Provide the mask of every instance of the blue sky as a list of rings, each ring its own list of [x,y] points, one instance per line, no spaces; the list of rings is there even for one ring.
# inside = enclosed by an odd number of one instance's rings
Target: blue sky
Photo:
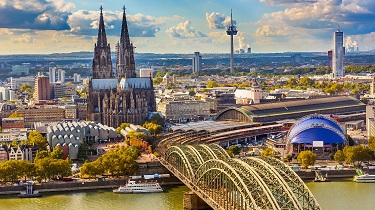
[[[229,52],[229,37],[225,34],[225,29],[229,23],[230,9],[233,8],[233,16],[239,32],[235,39],[235,48],[244,48],[251,47],[253,52],[318,51],[326,51],[332,48],[332,34],[339,24],[344,33],[346,46],[358,46],[360,50],[369,50],[375,48],[375,1],[367,0],[130,0],[124,1],[112,0],[0,0],[0,54],[29,54],[86,51],[92,51],[96,38],[99,15],[99,6],[103,5],[108,39],[113,49],[119,38],[121,26],[122,8],[125,4],[131,38],[136,48],[136,52],[163,53],[192,53],[197,50],[203,53]]]

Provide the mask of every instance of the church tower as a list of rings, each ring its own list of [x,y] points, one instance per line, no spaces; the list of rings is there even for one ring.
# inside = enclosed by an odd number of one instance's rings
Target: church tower
[[[127,22],[126,18],[125,5],[123,8],[123,18],[122,25],[120,42],[116,45],[117,50],[116,67],[116,75],[118,79],[120,79],[124,77],[127,78],[134,78],[136,77],[135,68],[134,53],[134,49],[133,45],[130,41]]]
[[[92,65],[93,79],[102,79],[111,78],[113,77],[112,72],[112,64],[111,57],[110,44],[107,44],[107,40],[106,35],[104,22],[103,18],[102,7],[100,7],[100,16],[98,34],[97,43],[95,44],[94,53],[93,63]]]

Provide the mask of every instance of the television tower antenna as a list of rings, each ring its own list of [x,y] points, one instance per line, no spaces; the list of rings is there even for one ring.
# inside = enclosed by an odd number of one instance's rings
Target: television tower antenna
[[[231,38],[231,47],[230,64],[230,73],[233,73],[234,69],[234,54],[233,37],[235,35],[237,35],[237,31],[236,26],[233,25],[232,10],[231,8],[231,24],[228,28],[226,32],[228,36],[229,34]]]

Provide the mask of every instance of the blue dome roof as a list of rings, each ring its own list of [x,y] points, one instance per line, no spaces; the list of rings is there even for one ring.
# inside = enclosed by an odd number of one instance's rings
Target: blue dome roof
[[[334,121],[321,115],[311,115],[304,118],[293,126],[289,132],[288,136],[290,143],[295,144],[303,144],[301,143],[311,144],[315,141],[322,141],[326,144],[331,144],[335,143],[344,144],[346,140],[345,134],[340,126]]]

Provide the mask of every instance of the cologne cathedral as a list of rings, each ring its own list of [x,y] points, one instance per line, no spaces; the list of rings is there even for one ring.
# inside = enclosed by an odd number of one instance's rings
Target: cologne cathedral
[[[116,57],[116,71],[114,76],[112,69],[112,65],[110,45],[107,41],[102,9],[101,7],[97,42],[94,49],[94,56],[92,66],[92,79],[90,80],[87,107],[87,120],[93,121],[113,127],[118,127],[121,123],[126,122],[134,124],[143,124],[147,119],[149,112],[154,112],[156,108],[155,96],[151,77],[137,78],[135,70],[134,51],[133,45],[130,41],[125,10],[124,6],[121,34],[120,40],[116,47],[117,54]]]

